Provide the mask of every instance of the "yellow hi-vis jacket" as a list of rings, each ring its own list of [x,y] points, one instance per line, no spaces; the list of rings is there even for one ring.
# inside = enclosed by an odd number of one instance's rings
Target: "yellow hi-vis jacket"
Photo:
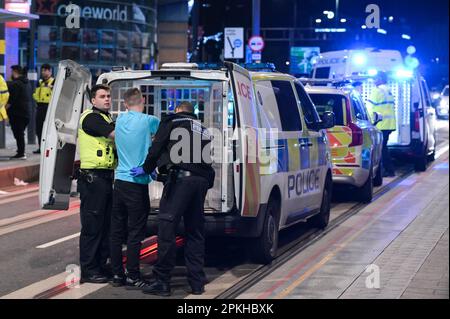
[[[55,78],[51,77],[47,80],[40,79],[38,85],[38,86],[33,94],[33,96],[34,100],[38,103],[43,103],[47,104],[49,103],[51,98],[54,80],[54,79]]]
[[[381,114],[383,118],[382,121],[377,124],[377,127],[381,130],[397,130],[395,112],[394,97],[386,85],[381,85],[375,88],[374,87],[367,104],[371,117],[373,112],[376,112]]]
[[[117,161],[114,149],[115,145],[113,139],[102,137],[95,137],[88,134],[82,129],[83,122],[87,115],[95,112],[91,109],[90,109],[83,112],[80,118],[78,133],[80,160],[80,169],[116,169]],[[105,114],[98,112],[108,123],[112,123],[112,118],[111,118]]]
[[[2,75],[0,75],[0,121],[3,121],[8,119],[6,108],[6,105],[9,99],[9,93],[8,89],[7,84]]]

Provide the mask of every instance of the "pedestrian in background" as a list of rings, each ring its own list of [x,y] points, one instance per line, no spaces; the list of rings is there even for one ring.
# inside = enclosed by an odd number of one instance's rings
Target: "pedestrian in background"
[[[10,68],[12,69],[11,81],[8,82],[9,99],[6,107],[12,131],[17,144],[17,153],[9,159],[19,159],[24,160],[27,158],[25,152],[25,130],[29,122],[30,114],[29,106],[30,100],[29,98],[30,90],[29,80],[25,77],[24,70],[20,65],[14,65]]]
[[[43,125],[45,120],[49,103],[51,98],[54,80],[52,76],[52,67],[48,64],[43,64],[41,67],[41,78],[39,81],[38,85],[33,94],[33,99],[37,102],[36,121],[36,133],[38,140],[39,148],[32,153],[36,154],[40,154],[41,141]]]
[[[126,285],[126,289],[141,289],[147,284],[141,277],[139,260],[140,256],[141,244],[145,237],[146,224],[150,208],[149,191],[148,184],[152,181],[149,175],[134,177],[130,174],[130,170],[134,167],[143,165],[149,148],[152,146],[152,137],[156,134],[159,124],[159,119],[155,116],[144,114],[144,99],[139,89],[132,88],[123,93],[124,102],[127,112],[120,114],[116,122],[115,133],[115,142],[119,160],[115,175],[111,224],[111,265],[114,276],[112,282],[113,287]],[[125,272],[122,261],[122,245],[125,241],[127,245],[127,259]]]

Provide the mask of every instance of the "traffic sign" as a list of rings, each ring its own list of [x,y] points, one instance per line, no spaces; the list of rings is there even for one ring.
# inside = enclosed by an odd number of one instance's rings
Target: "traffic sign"
[[[260,36],[254,36],[249,39],[248,44],[252,50],[252,51],[259,52],[263,50],[265,45],[264,42],[263,38]]]
[[[243,43],[244,37],[244,32],[243,28],[225,28],[224,33],[224,59],[244,59],[244,47]]]

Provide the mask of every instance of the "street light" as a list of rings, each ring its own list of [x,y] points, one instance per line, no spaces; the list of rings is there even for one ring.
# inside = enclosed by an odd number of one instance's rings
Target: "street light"
[[[345,23],[348,21],[344,18],[343,18],[341,19],[340,20],[341,23]]]
[[[320,23],[323,21],[320,19],[316,19],[315,22],[319,24]]]

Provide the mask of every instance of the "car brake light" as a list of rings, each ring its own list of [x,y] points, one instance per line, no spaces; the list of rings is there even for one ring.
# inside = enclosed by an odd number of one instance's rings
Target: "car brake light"
[[[352,131],[352,141],[349,146],[350,147],[363,145],[363,133],[362,129],[355,124],[353,123],[349,123],[349,127]]]
[[[418,132],[420,131],[420,114],[418,110],[414,112],[414,130]]]

